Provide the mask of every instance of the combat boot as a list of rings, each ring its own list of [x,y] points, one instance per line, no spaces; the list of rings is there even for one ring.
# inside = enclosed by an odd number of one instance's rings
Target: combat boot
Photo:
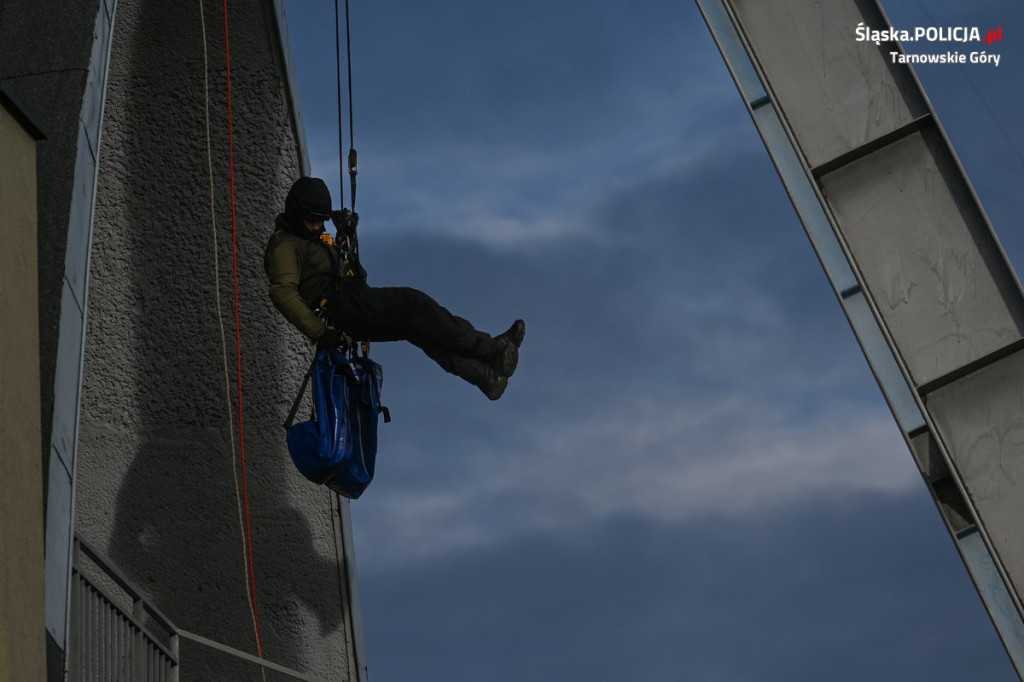
[[[508,377],[500,375],[489,368],[485,377],[481,379],[479,383],[476,383],[477,387],[492,401],[498,400],[502,395],[507,387],[508,383]]]
[[[499,352],[494,356],[490,362],[494,371],[503,376],[508,377],[512,375],[515,371],[517,366],[519,353],[518,348],[513,342],[506,338],[499,337],[495,339],[500,348]]]
[[[518,349],[513,340],[502,336],[492,338],[482,333],[476,343],[475,358],[481,361],[494,370],[498,374],[509,378],[514,372],[518,362]]]
[[[451,356],[449,365],[445,366],[446,370],[460,377],[469,383],[477,387],[491,400],[496,400],[501,397],[508,385],[508,377],[496,370],[490,361],[459,356]]]
[[[508,330],[496,337],[499,340],[509,340],[518,349],[524,340],[526,328],[525,321],[521,319],[516,319]]]

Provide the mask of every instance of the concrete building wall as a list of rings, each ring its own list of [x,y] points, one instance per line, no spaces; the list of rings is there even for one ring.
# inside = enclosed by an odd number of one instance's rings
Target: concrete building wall
[[[231,209],[223,5],[184,3],[122,0],[118,1],[105,113],[92,255],[76,510],[78,531],[112,559],[180,627],[250,653],[257,651],[247,592],[244,537],[237,495],[242,489],[233,314]],[[244,427],[258,613],[267,659],[332,680],[352,679],[350,630],[346,625],[333,500],[326,490],[307,483],[294,469],[287,454],[281,422],[307,363],[307,348],[268,302],[262,251],[291,182],[299,175],[300,159],[270,4],[261,0],[231,2],[230,33],[238,247]],[[256,670],[183,642],[182,680],[251,679]],[[208,51],[213,204],[207,163],[203,20]]]
[[[54,403],[77,401],[77,392],[60,389],[61,298],[87,299],[69,283],[66,254],[91,234],[83,382],[77,446],[75,493],[76,530],[115,563],[178,627],[255,654],[254,624],[247,597],[245,553],[236,489],[238,434],[228,406],[237,420],[229,178],[223,4],[205,2],[205,42],[199,3],[168,3],[157,0],[102,0],[68,5],[54,0],[8,0],[0,5],[0,74],[40,116],[50,135],[39,155],[39,339],[44,463],[49,459]],[[280,426],[310,352],[268,301],[261,255],[288,186],[299,173],[304,153],[288,91],[273,0],[238,0],[230,3],[233,111],[246,456],[259,616],[267,658],[326,680],[356,680],[353,616],[349,613],[337,499],[302,479],[291,465]],[[181,680],[262,679],[257,669],[183,640]],[[207,165],[204,43],[208,49],[214,195],[212,213]],[[58,649],[65,644],[59,618],[53,618],[49,673],[59,675]],[[98,180],[75,163],[98,152]],[[107,84],[104,44],[112,20],[113,40]],[[89,208],[85,232],[71,207]],[[225,388],[221,317],[231,386]],[[102,135],[87,124],[102,110]],[[77,195],[94,191],[96,202],[76,203]],[[37,48],[42,38],[61,50]],[[219,250],[219,274],[215,272],[214,239]]]
[[[40,411],[36,223],[36,142],[5,106],[0,106],[0,149],[4,149],[4,161],[0,166],[0,240],[5,246],[0,251],[0,443],[0,682],[43,679],[45,675],[45,642],[43,572],[43,520]]]

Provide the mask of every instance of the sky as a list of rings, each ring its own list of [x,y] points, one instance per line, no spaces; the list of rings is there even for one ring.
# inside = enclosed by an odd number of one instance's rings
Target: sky
[[[871,680],[1014,680],[1015,675],[704,23],[693,0],[524,0],[513,4],[474,0],[351,0],[355,146],[360,156],[358,196],[362,258],[374,286],[415,286],[492,334],[521,316],[529,325],[518,368],[503,399],[493,403],[406,344],[376,344],[372,354],[385,368],[383,397],[395,420],[381,427],[375,482],[352,507],[364,632],[371,681],[520,682]],[[885,0],[894,26],[1003,26],[1000,66],[919,66],[917,71],[1016,269],[1024,266],[1024,241],[1015,218],[1023,213],[1024,6],[1010,0]],[[312,174],[326,178],[340,206],[333,3],[323,0],[285,0]]]

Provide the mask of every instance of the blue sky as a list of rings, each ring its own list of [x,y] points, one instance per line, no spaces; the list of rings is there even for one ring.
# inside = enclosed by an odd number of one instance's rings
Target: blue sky
[[[518,2],[355,0],[351,7],[362,251],[372,284],[419,287],[480,327],[496,333],[520,316],[529,324],[519,368],[502,400],[494,404],[406,344],[377,344],[394,423],[382,425],[377,479],[352,509],[371,680],[444,680],[448,682],[734,680],[1011,680],[1014,673],[872,377],[703,21],[692,0]],[[1024,213],[1022,41],[1024,10],[1017,2],[887,1],[895,26],[1004,26],[1001,66],[927,67],[919,74],[1010,256],[1020,271],[1024,250],[1017,217]],[[313,171],[339,192],[332,2],[289,0],[285,3]]]

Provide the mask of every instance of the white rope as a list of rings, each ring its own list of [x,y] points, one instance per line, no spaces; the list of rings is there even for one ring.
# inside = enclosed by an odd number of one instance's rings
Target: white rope
[[[238,461],[234,435],[234,422],[230,376],[227,352],[227,346],[220,295],[219,254],[216,223],[214,181],[210,121],[209,69],[204,1],[199,0],[204,60],[205,128],[209,186],[214,268],[214,288],[218,322],[221,340],[222,360],[224,372],[225,394],[228,418],[228,428],[232,457],[232,468],[240,533],[242,540],[243,565],[246,585],[246,594],[255,634],[258,630],[254,606],[252,601],[247,549],[240,488],[238,477]],[[264,681],[266,680],[266,670],[261,667]]]

